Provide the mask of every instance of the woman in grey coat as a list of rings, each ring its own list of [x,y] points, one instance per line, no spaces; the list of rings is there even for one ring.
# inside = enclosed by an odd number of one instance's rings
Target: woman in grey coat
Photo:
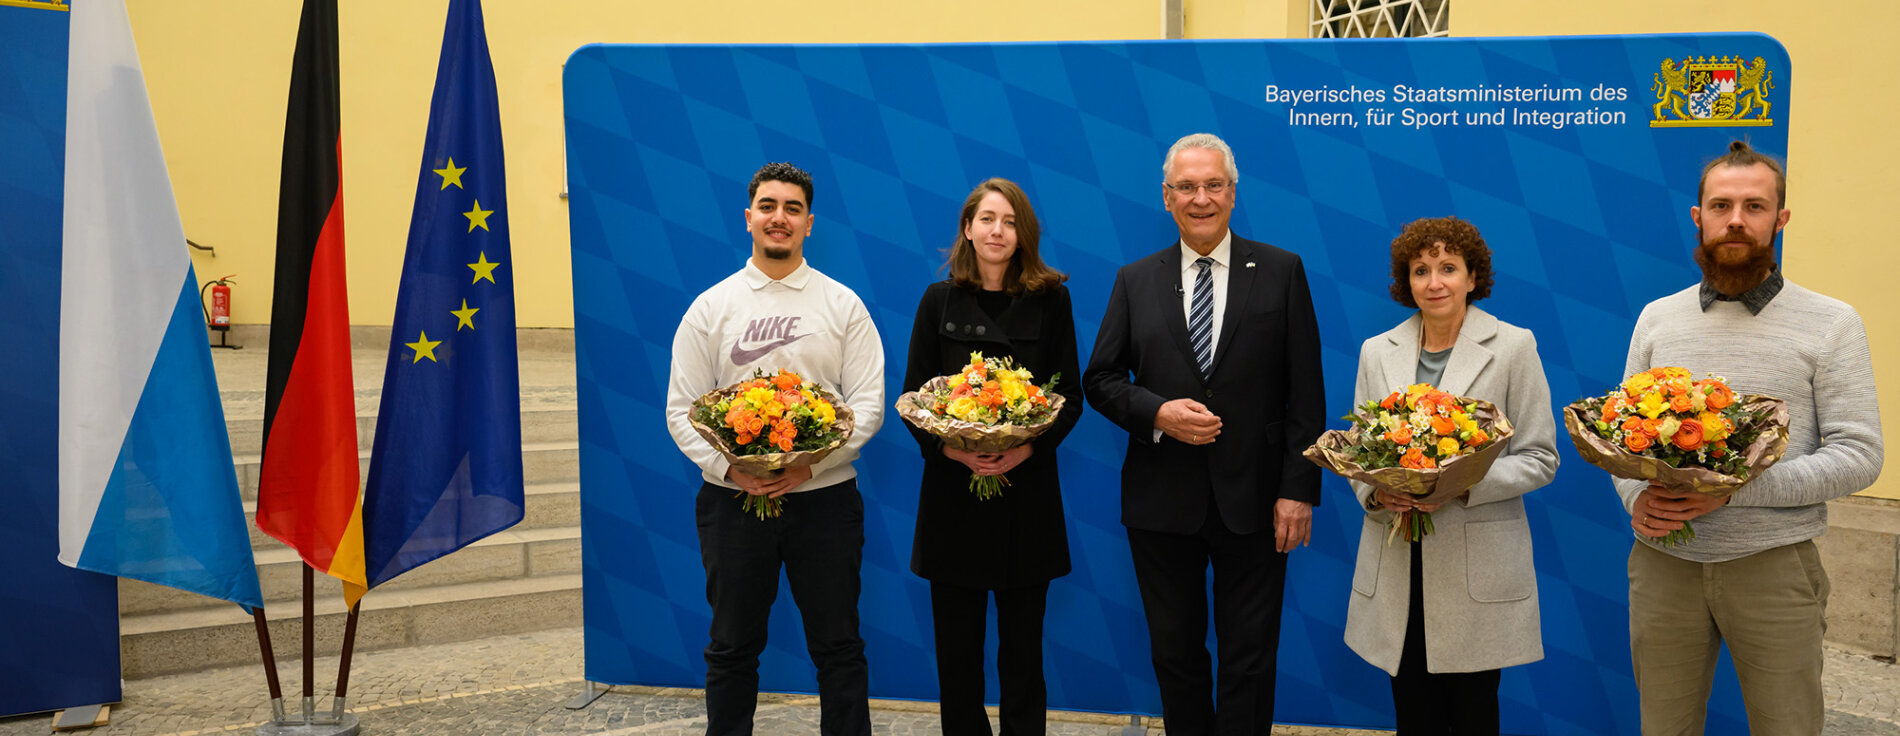
[[[1500,669],[1543,658],[1531,538],[1522,496],[1552,481],[1558,462],[1549,390],[1532,334],[1470,304],[1487,296],[1493,283],[1489,249],[1471,223],[1452,217],[1411,222],[1392,243],[1392,297],[1418,312],[1393,329],[1362,344],[1354,406],[1414,383],[1429,383],[1449,393],[1493,402],[1515,426],[1515,434],[1484,479],[1454,500],[1434,506],[1355,482],[1352,486],[1365,511],[1344,640],[1359,656],[1391,675],[1399,734],[1497,734]],[[1418,542],[1388,541],[1388,526],[1396,513],[1411,510],[1431,512],[1435,531]]]

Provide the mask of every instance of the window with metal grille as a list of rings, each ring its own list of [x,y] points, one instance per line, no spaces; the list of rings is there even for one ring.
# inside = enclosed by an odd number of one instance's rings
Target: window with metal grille
[[[1310,0],[1310,19],[1309,38],[1376,38],[1443,37],[1448,35],[1450,0]]]

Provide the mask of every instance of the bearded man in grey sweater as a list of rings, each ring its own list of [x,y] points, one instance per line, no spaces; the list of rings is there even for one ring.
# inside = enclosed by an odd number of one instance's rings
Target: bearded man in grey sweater
[[[1702,734],[1718,651],[1726,642],[1739,677],[1750,731],[1755,734],[1820,734],[1824,720],[1821,648],[1829,583],[1812,540],[1826,530],[1826,502],[1869,487],[1879,475],[1884,453],[1870,352],[1862,320],[1852,306],[1789,282],[1775,265],[1775,237],[1788,222],[1783,171],[1779,162],[1738,141],[1705,168],[1691,217],[1701,234],[1694,256],[1704,275],[1700,284],[1647,304],[1634,329],[1624,375],[1662,365],[1725,376],[1736,391],[1785,399],[1791,417],[1785,458],[1723,500],[1650,482],[1619,480],[1616,485],[1637,536],[1629,559],[1631,648],[1644,734]],[[1696,537],[1671,549],[1656,541],[1693,519]]]

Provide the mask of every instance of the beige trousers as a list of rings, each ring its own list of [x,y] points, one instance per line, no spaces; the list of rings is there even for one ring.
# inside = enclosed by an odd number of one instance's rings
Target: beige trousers
[[[1810,736],[1821,733],[1825,715],[1822,691],[1824,613],[1830,586],[1813,541],[1806,541],[1719,563],[1696,563],[1673,557],[1637,541],[1629,557],[1631,651],[1640,704],[1642,731],[1646,736],[1698,736],[1703,733],[1719,649],[1726,641],[1740,684],[1752,736]]]

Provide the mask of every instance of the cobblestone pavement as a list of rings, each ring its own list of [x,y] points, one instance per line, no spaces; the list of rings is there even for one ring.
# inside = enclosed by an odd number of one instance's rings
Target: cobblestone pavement
[[[582,630],[574,628],[532,634],[359,654],[352,673],[352,705],[368,736],[432,736],[474,734],[601,734],[613,736],[699,736],[705,727],[703,701],[696,690],[615,687],[586,709],[569,711],[563,704],[583,690]],[[203,734],[252,733],[271,715],[259,665],[127,681],[123,703],[112,708],[109,726],[82,732],[91,736],[194,736]],[[1829,710],[1826,732],[1829,736],[1900,735],[1900,666],[1829,649],[1824,687]],[[759,734],[818,734],[818,708],[815,696],[764,695],[758,713]],[[896,701],[873,701],[874,733],[892,736],[938,734],[937,720],[933,704]],[[1121,736],[1125,718],[1085,713],[1051,712],[1051,736]],[[37,736],[52,731],[50,715],[0,719],[0,736]],[[1350,736],[1390,732],[1281,726],[1273,731],[1278,736]],[[301,684],[299,663],[283,662],[284,687],[294,710]],[[318,691],[326,694],[335,677],[337,660],[333,657],[316,661]],[[328,697],[319,697],[319,708],[328,707]]]

